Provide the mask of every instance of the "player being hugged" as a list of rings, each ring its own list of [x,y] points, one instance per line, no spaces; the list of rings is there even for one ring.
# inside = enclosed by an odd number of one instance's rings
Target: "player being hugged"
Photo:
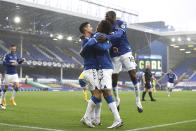
[[[112,82],[113,92],[116,99],[116,103],[119,111],[119,109],[120,99],[118,93],[118,87],[117,83],[118,81],[119,73],[122,69],[122,65],[124,65],[130,77],[130,78],[134,85],[134,87],[136,98],[136,103],[138,112],[143,112],[143,108],[140,99],[140,94],[139,85],[136,74],[136,64],[133,56],[132,55],[132,51],[129,42],[128,42],[126,33],[127,27],[126,23],[120,20],[116,20],[116,13],[113,11],[108,11],[106,14],[106,20],[110,21],[112,24],[111,36],[110,34],[108,37],[112,44],[112,48],[110,50],[110,55],[112,59],[112,62],[114,66],[114,70],[112,76]]]
[[[112,45],[109,41],[106,41],[102,43],[98,42],[96,42],[92,44],[89,44],[89,43],[84,46],[81,52],[83,54],[89,55],[87,52],[88,49],[93,50],[94,50],[94,57],[96,58],[98,74],[99,82],[98,90],[100,91],[98,98],[101,98],[101,93],[103,93],[103,95],[109,107],[113,114],[114,118],[114,123],[110,126],[107,128],[117,128],[123,125],[123,123],[117,110],[117,108],[114,100],[111,93],[112,85],[112,80],[111,78],[113,70],[113,66],[111,60],[110,61],[109,49],[110,49]],[[98,39],[101,36],[105,36],[106,38],[110,31],[112,26],[110,22],[105,20],[102,20],[99,24],[97,29],[97,33],[93,36],[94,39]]]
[[[11,45],[10,48],[10,53],[7,53],[4,57],[3,61],[3,65],[6,67],[5,74],[4,83],[5,81],[5,87],[3,91],[2,100],[3,98],[2,103],[5,107],[6,105],[6,97],[5,99],[6,92],[8,88],[8,86],[11,82],[12,83],[14,84],[13,89],[13,91],[12,96],[10,100],[12,104],[16,106],[16,103],[14,99],[15,99],[15,96],[19,88],[19,80],[17,72],[17,67],[18,65],[23,63],[23,62],[27,60],[24,58],[19,58],[17,54],[16,53],[16,47],[15,45]]]
[[[101,91],[97,88],[99,88],[99,80],[97,72],[98,66],[95,56],[95,50],[90,46],[96,43],[96,42],[100,42],[101,39],[102,41],[102,37],[101,35],[98,39],[92,38],[93,33],[93,29],[89,22],[85,22],[80,25],[79,29],[82,34],[82,46],[81,56],[83,57],[84,63],[84,69],[83,74],[86,84],[91,92],[92,93],[92,97],[91,98],[88,102],[88,105],[85,114],[81,120],[81,122],[91,128],[96,127],[93,125],[100,125],[100,121],[101,103]],[[95,121],[91,119],[95,111]],[[82,52],[83,50],[85,53]]]

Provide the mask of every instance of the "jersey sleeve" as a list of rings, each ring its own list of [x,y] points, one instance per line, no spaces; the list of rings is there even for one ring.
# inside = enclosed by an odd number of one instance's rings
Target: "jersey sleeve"
[[[119,21],[119,29],[123,30],[123,32],[126,32],[127,30],[127,26],[126,22],[122,21]]]
[[[126,34],[127,28],[127,24],[126,23],[122,21],[118,21],[118,25],[119,27],[117,31],[118,32],[113,33],[115,34],[108,35],[108,40],[111,40],[109,41],[113,40],[120,39],[125,32]]]
[[[10,66],[11,64],[11,62],[9,62],[9,58],[8,55],[5,55],[3,59],[3,65],[6,66]]]
[[[104,51],[109,49],[110,47],[111,49],[112,44],[108,43],[109,42],[106,42],[102,43],[98,43],[95,45],[95,49],[101,50]]]
[[[23,61],[17,56],[17,60],[18,64],[22,64]]]
[[[96,44],[97,42],[98,41],[94,38],[92,38],[88,40],[86,44],[84,44],[84,46],[82,48],[80,53],[84,55],[85,55],[88,48]]]

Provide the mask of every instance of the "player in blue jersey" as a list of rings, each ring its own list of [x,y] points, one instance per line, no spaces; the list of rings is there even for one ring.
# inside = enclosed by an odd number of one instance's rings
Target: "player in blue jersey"
[[[5,107],[6,106],[6,102],[5,95],[8,88],[8,86],[11,82],[12,83],[14,84],[12,97],[11,98],[10,100],[12,104],[16,106],[16,103],[14,99],[19,87],[19,80],[17,72],[17,67],[18,65],[23,63],[25,60],[26,62],[25,58],[19,58],[17,54],[16,53],[16,47],[15,45],[11,45],[10,48],[10,53],[6,54],[3,59],[3,64],[6,68],[5,73],[5,77],[4,81],[5,83],[5,87],[3,91],[2,99],[3,99],[2,103]]]
[[[109,127],[107,128],[117,128],[121,126],[122,126],[122,121],[118,112],[116,106],[114,99],[113,100],[111,93],[112,85],[111,74],[112,76],[113,66],[111,60],[110,61],[109,49],[112,45],[108,42],[101,43],[97,42],[92,43],[88,42],[83,48],[81,52],[83,53],[81,54],[85,54],[88,56],[90,55],[88,51],[89,50],[93,51],[94,55],[93,55],[96,59],[98,74],[99,81],[99,85],[97,88],[99,91],[103,92],[103,95],[108,105],[114,116],[114,123]],[[100,36],[105,35],[107,38],[106,34],[110,34],[109,33],[111,29],[111,23],[108,21],[103,20],[103,22],[102,20],[98,26],[97,31],[97,32],[93,37],[92,39],[98,39]],[[101,93],[100,96],[98,97],[101,97]]]
[[[88,103],[88,105],[85,114],[81,120],[81,122],[88,126],[89,127],[94,127],[93,122],[91,119],[92,117],[93,111],[94,113],[95,108],[97,108],[97,117],[100,117],[96,119],[98,121],[96,125],[99,125],[100,121],[101,102],[101,98],[100,94],[101,94],[100,90],[98,90],[99,84],[99,80],[97,72],[97,69],[98,67],[93,48],[87,48],[86,52],[86,54],[80,54],[83,56],[84,62],[84,69],[83,74],[84,72],[84,78],[88,87],[92,94],[92,96]],[[95,39],[96,38],[91,38],[93,34],[93,29],[91,25],[87,22],[85,22],[81,24],[79,28],[80,32],[83,34],[82,43],[82,50],[85,46],[86,45],[90,45],[96,43],[99,38]]]
[[[116,13],[113,11],[108,11],[106,14],[106,20],[110,21],[112,23],[112,27],[111,34],[116,34],[116,38],[114,37],[108,37],[112,44],[112,48],[110,50],[110,55],[112,59],[112,62],[114,66],[114,70],[112,76],[112,80],[113,92],[116,99],[116,103],[119,110],[120,99],[118,93],[118,87],[117,83],[118,81],[119,73],[122,69],[122,65],[124,65],[126,69],[127,70],[131,80],[133,82],[135,91],[136,98],[136,102],[137,108],[139,113],[143,112],[143,108],[140,99],[140,92],[139,85],[136,74],[136,64],[133,56],[132,55],[132,51],[129,42],[128,42],[126,33],[127,27],[126,23],[120,20],[116,20]]]
[[[174,86],[175,80],[179,80],[178,79],[177,75],[173,72],[173,69],[169,69],[169,71],[170,72],[166,73],[167,81],[168,81],[167,84],[168,92],[168,96],[170,96],[173,88],[174,88]]]

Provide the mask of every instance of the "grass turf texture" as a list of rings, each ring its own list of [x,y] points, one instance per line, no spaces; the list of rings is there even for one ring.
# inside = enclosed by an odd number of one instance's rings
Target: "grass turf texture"
[[[76,131],[80,130],[81,131],[102,130],[100,131],[111,130],[106,128],[113,123],[113,117],[104,99],[102,100],[103,102],[102,108],[101,117],[102,126],[98,126],[92,129],[87,127],[80,123],[80,120],[85,112],[87,105],[87,103],[83,101],[83,92],[19,92],[16,97],[17,106],[12,106],[10,102],[8,101],[11,95],[11,92],[7,92],[7,110],[0,110],[0,123],[14,124],[19,125],[33,126],[37,127],[59,129],[63,130]],[[144,108],[144,112],[140,114],[136,111],[135,97],[134,92],[120,92],[121,103],[120,108],[120,114],[122,119],[124,123],[124,126],[120,128],[114,130],[127,130],[131,129],[163,124],[172,123],[180,121],[191,120],[196,119],[196,92],[187,91],[179,92],[172,92],[171,98],[167,96],[167,92],[161,92],[152,93],[157,100],[157,102],[153,102],[149,101],[149,97],[146,93],[146,102],[142,102]],[[186,131],[196,131],[196,122],[191,122],[182,124],[163,127],[158,128],[148,129],[150,131]],[[36,129],[21,128],[19,127],[11,127],[0,125],[0,131],[32,131]],[[90,97],[90,93],[88,93],[88,97]]]

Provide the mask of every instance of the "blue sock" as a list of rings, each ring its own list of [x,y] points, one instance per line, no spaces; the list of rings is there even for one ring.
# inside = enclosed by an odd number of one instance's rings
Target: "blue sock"
[[[113,102],[114,102],[114,100],[112,96],[112,95],[105,97],[105,99],[107,102],[109,104]]]
[[[117,86],[116,82],[115,84],[112,84],[112,87],[116,87]]]
[[[91,99],[95,104],[99,103],[101,99],[95,98],[97,97],[92,96]]]

